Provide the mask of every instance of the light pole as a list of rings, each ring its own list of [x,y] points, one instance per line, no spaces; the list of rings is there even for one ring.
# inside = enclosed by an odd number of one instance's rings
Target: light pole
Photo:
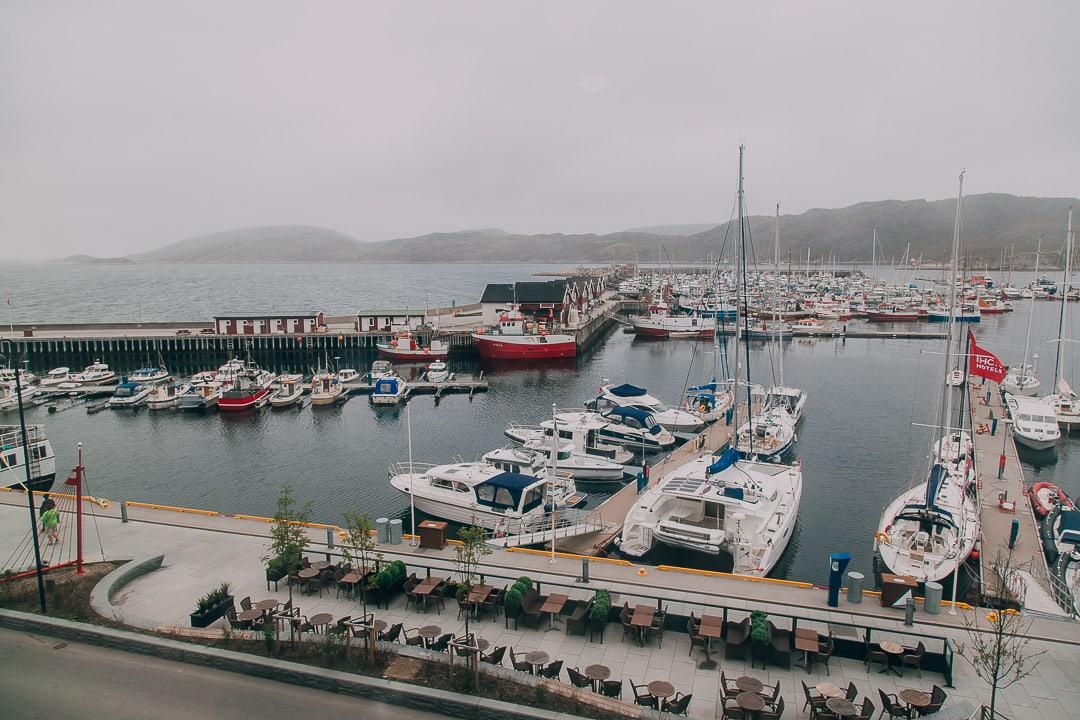
[[[413,485],[414,473],[411,428],[411,416],[410,403],[408,398],[406,398],[407,441],[408,447],[409,485],[410,507],[411,540],[410,545],[415,547],[418,543],[418,538],[415,514],[415,497]]]
[[[42,566],[32,485],[31,464],[32,454],[26,427],[23,402],[20,368],[16,364],[15,381],[21,435],[23,447],[23,456],[28,504],[31,524],[30,529],[33,540],[40,610],[42,614],[46,614],[46,602],[42,570]]]

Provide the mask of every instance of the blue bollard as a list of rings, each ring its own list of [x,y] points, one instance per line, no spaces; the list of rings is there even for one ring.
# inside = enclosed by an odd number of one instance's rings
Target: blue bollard
[[[991,436],[995,436],[998,424],[998,419],[996,416],[992,418],[991,429],[991,433],[990,431]]]

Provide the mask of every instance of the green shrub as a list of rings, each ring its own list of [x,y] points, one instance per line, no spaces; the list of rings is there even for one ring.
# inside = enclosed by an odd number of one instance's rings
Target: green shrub
[[[222,582],[219,586],[208,591],[205,595],[198,599],[196,608],[197,612],[204,613],[216,607],[230,596],[231,590],[231,585],[227,582]]]
[[[751,614],[751,621],[750,632],[753,642],[760,643],[765,643],[769,642],[769,631],[767,623],[767,613],[755,609]]]
[[[610,591],[602,589],[597,591],[594,595],[593,604],[589,617],[593,620],[606,622],[609,616],[610,610]]]
[[[506,592],[504,596],[504,604],[507,609],[513,611],[520,607],[522,598],[522,593],[517,584],[515,582]]]
[[[521,576],[515,581],[514,585],[520,587],[520,589],[523,593],[527,590],[532,588],[533,584],[531,580],[528,576]]]

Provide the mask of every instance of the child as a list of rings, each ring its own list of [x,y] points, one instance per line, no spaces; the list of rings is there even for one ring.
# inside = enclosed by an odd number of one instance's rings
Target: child
[[[49,544],[54,544],[59,541],[59,532],[60,514],[54,505],[41,514],[41,522],[42,528],[48,539]]]

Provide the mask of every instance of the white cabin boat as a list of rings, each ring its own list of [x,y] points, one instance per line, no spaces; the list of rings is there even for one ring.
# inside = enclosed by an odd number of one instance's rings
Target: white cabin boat
[[[802,475],[800,467],[743,460],[738,459],[737,452],[730,448],[719,456],[702,455],[664,474],[657,483],[641,494],[626,516],[619,543],[621,552],[632,557],[643,556],[658,543],[678,548],[713,554],[727,553],[733,557],[733,573],[763,577],[773,569],[787,546],[796,522],[802,494]]]
[[[10,382],[14,383],[18,374],[19,384],[23,387],[27,387],[36,385],[40,382],[38,376],[32,372],[26,369],[19,369],[17,374],[14,368],[6,367],[0,369],[0,383]]]
[[[116,388],[108,401],[109,408],[128,408],[135,407],[143,403],[149,396],[153,390],[153,386],[137,383],[125,378]]]
[[[59,367],[50,370],[40,383],[44,387],[54,387],[71,380],[71,375],[69,367]]]
[[[573,455],[599,458],[622,466],[634,461],[634,454],[617,445],[601,442],[596,427],[567,426],[560,423],[558,430],[561,445],[565,447],[568,442]],[[550,446],[553,429],[550,424],[546,427],[523,425],[511,422],[503,433],[516,443],[529,447]]]
[[[314,407],[334,404],[343,396],[345,389],[338,379],[335,373],[324,371],[320,371],[315,374],[311,384],[311,403]]]
[[[1061,436],[1055,409],[1051,402],[1046,398],[1036,398],[1006,394],[1006,403],[1012,423],[1013,435],[1017,442],[1033,450],[1045,450],[1054,446]]]
[[[26,489],[26,464],[27,460],[21,427],[17,425],[2,425],[0,429],[0,487],[16,487]],[[42,425],[26,425],[26,437],[30,450],[29,456],[30,466],[30,489],[36,491],[48,491],[54,482],[56,469],[54,452]]]
[[[164,382],[170,379],[170,375],[167,369],[159,367],[147,367],[138,369],[131,373],[128,377],[130,381],[145,385]]]
[[[1038,391],[1041,385],[1035,364],[1024,364],[1010,367],[1001,385],[1001,391],[1017,396],[1034,396]]]
[[[69,382],[77,386],[98,386],[118,383],[119,379],[115,372],[110,369],[108,365],[100,362],[95,362],[85,368],[82,372],[72,375]]]
[[[672,447],[675,443],[675,437],[668,431],[661,427],[649,413],[635,408],[614,407],[602,413],[572,410],[558,410],[555,415],[555,420],[545,420],[539,425],[546,430],[554,427],[557,421],[560,433],[564,430],[571,432],[579,431],[587,433],[593,431],[596,438],[603,443],[620,445],[632,451],[654,452]]]
[[[38,387],[31,385],[23,385],[18,390],[14,381],[0,383],[0,412],[10,412],[18,409],[20,395],[24,406],[38,393]]]
[[[361,380],[361,375],[357,370],[350,368],[340,368],[336,373],[338,382],[344,385],[358,384]]]
[[[648,393],[646,389],[623,383],[619,385],[608,384],[601,387],[599,396],[586,405],[591,409],[602,412],[614,407],[624,407],[635,408],[652,415],[656,422],[668,431],[677,432],[697,433],[704,426],[705,421],[695,413],[670,407]]]
[[[391,375],[378,378],[374,383],[369,398],[370,402],[375,405],[394,405],[404,400],[408,393],[408,386],[405,380],[396,375]]]
[[[191,383],[177,382],[179,383],[163,384],[153,386],[149,395],[146,399],[146,405],[151,410],[159,410],[173,408],[177,406],[180,398],[189,392],[191,388]]]
[[[556,450],[550,446],[552,442],[548,439],[537,442],[526,443],[524,447],[508,446],[484,454],[483,459],[499,468],[513,472],[524,472],[528,474],[537,474],[536,470],[528,470],[539,466],[541,474],[544,470],[571,475],[576,481],[620,481],[624,476],[625,468],[621,464],[599,457],[587,455],[574,455],[572,443],[564,443]]]
[[[759,458],[765,460],[777,460],[791,451],[796,440],[795,422],[783,407],[775,407],[766,410],[741,424],[736,435],[736,448],[744,458]]]
[[[807,400],[807,393],[800,388],[796,388],[782,385],[774,385],[768,390],[765,400],[765,407],[769,409],[776,408],[783,409],[790,417],[795,425],[802,420]]]
[[[180,410],[187,411],[194,411],[207,410],[218,406],[223,389],[223,383],[214,380],[193,383],[190,391],[179,398],[177,405]]]
[[[452,375],[448,370],[446,363],[442,361],[433,361],[427,367],[426,376],[427,382],[440,383],[451,379]]]
[[[291,406],[299,402],[304,392],[303,375],[299,374],[284,374],[277,377],[278,387],[271,396],[269,403],[272,408],[282,408]]]
[[[724,417],[728,411],[732,407],[733,399],[730,382],[721,382],[714,381],[707,383],[687,388],[685,403],[690,410],[707,422],[714,422]]]

